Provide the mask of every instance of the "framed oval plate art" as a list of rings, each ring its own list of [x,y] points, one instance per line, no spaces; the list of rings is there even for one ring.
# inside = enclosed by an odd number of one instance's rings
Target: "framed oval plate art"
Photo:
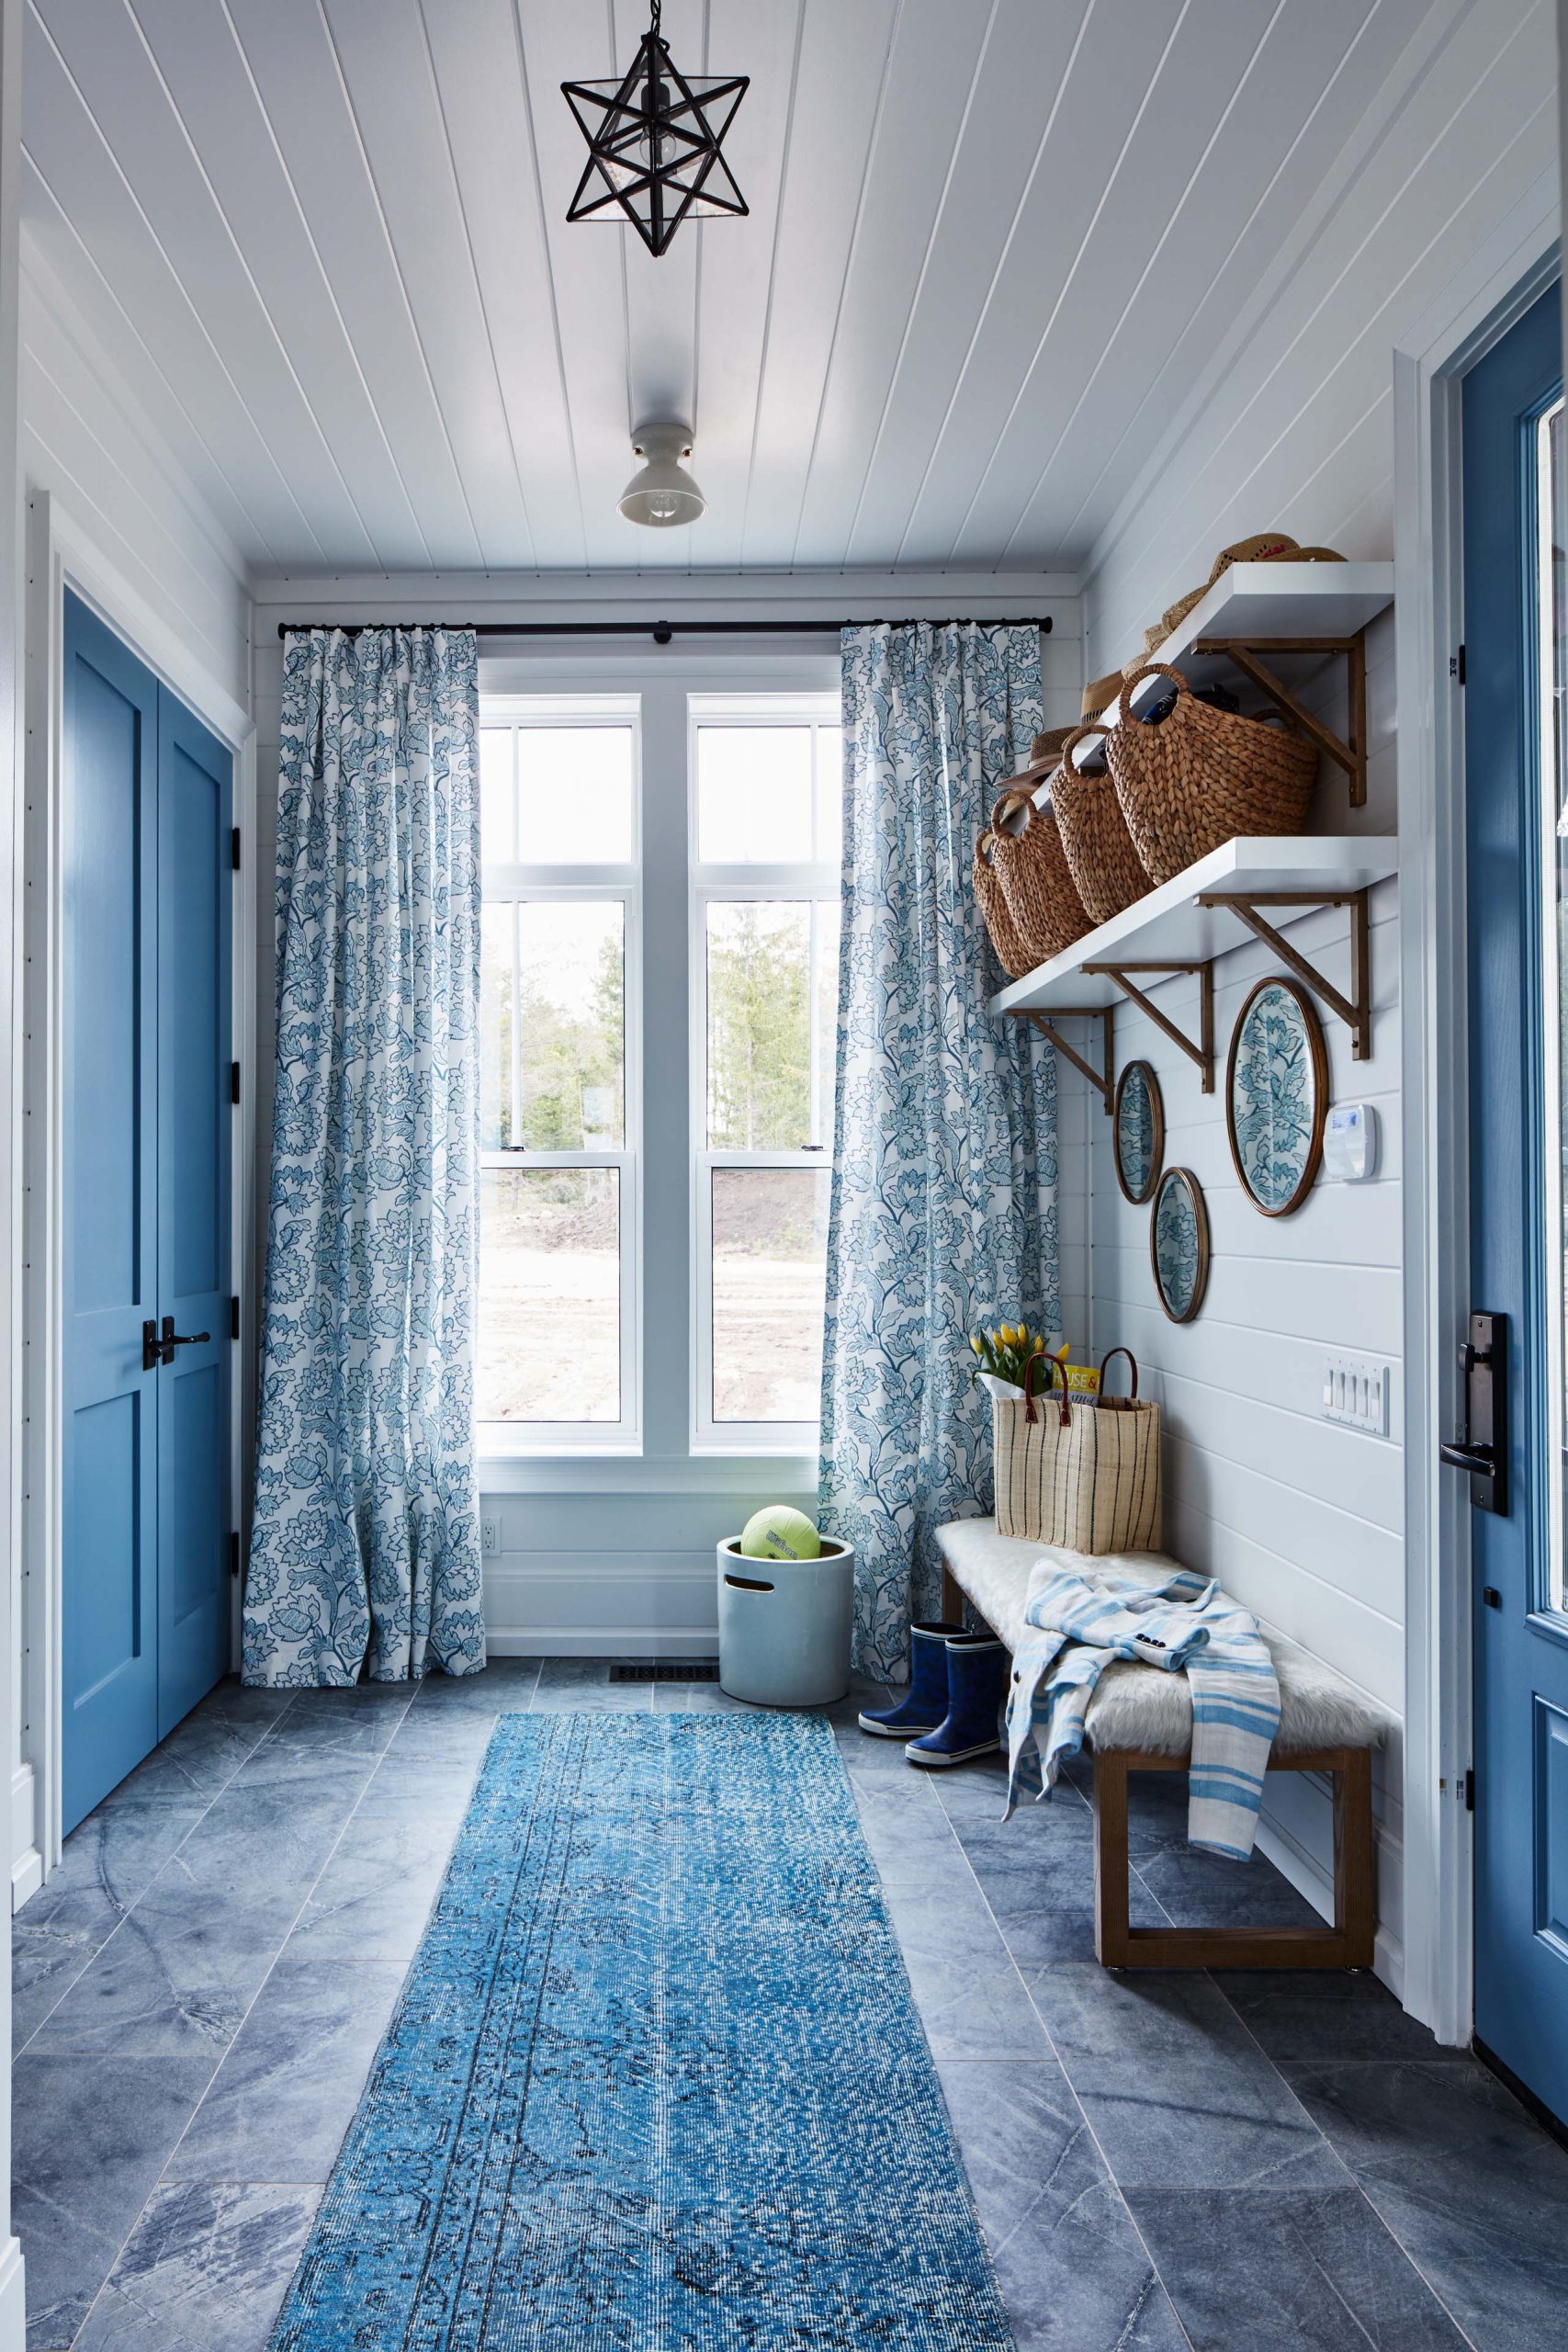
[[[1206,1208],[1199,1182],[1190,1170],[1173,1167],[1160,1178],[1155,1196],[1150,1232],[1151,1260],[1156,1290],[1163,1309],[1170,1319],[1180,1324],[1194,1319],[1201,1305],[1209,1273],[1210,1242]]]
[[[1134,1061],[1123,1069],[1116,1090],[1114,1111],[1114,1156],[1118,1182],[1126,1200],[1137,1205],[1148,1201],[1158,1180],[1163,1163],[1164,1143],[1163,1101],[1156,1075],[1147,1061]]]
[[[1226,1079],[1227,1125],[1233,1159],[1245,1192],[1259,1212],[1270,1217],[1289,1215],[1302,1204],[1315,1180],[1321,1161],[1329,1090],[1327,1056],[1316,1011],[1304,990],[1292,980],[1269,976],[1255,987],[1245,1002],[1232,1035]]]

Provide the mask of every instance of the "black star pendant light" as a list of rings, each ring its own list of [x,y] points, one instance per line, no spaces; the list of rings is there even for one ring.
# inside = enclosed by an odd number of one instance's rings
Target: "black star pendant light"
[[[692,82],[674,66],[660,32],[660,0],[653,0],[651,22],[630,69],[619,82],[567,82],[561,89],[589,145],[589,159],[570,208],[568,220],[624,217],[632,222],[655,257],[663,254],[686,217],[745,216],[749,209],[721,153],[722,143],[750,83],[747,76]]]

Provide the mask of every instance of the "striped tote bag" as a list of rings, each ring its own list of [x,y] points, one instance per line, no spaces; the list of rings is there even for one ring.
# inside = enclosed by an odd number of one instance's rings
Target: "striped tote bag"
[[[1087,1399],[1055,1386],[1059,1367],[1050,1357],[1030,1360],[1022,1399],[993,1401],[997,1526],[998,1533],[1089,1555],[1159,1549],[1163,1533],[1159,1406],[1137,1396],[1138,1369],[1130,1351],[1116,1348],[1102,1360],[1099,1396]],[[1126,1398],[1105,1396],[1105,1369],[1117,1354],[1127,1357],[1131,1393]],[[1043,1396],[1035,1398],[1033,1381],[1036,1362],[1043,1363],[1048,1380]]]

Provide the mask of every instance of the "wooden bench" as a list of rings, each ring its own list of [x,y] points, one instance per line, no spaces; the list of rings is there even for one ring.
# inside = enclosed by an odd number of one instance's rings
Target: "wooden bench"
[[[1093,1778],[1096,1953],[1102,1965],[1118,1968],[1363,1968],[1371,1966],[1376,1919],[1371,1755],[1386,1733],[1386,1721],[1363,1692],[1294,1645],[1270,1642],[1281,1694],[1281,1723],[1268,1770],[1318,1772],[1333,1778],[1335,1920],[1317,1928],[1257,1927],[1137,1928],[1129,1923],[1129,1776],[1137,1771],[1187,1771],[1191,1703],[1183,1678],[1127,1661],[1108,1668],[1085,1719]],[[1021,1634],[1030,1571],[1046,1547],[1001,1538],[989,1520],[955,1521],[937,1532],[943,1560],[942,1617],[957,1623],[968,1610],[1014,1650]],[[1157,1554],[1111,1556],[1098,1565],[1107,1573],[1157,1584],[1178,1565]],[[1184,1736],[1178,1718],[1184,1708],[1189,1724]]]

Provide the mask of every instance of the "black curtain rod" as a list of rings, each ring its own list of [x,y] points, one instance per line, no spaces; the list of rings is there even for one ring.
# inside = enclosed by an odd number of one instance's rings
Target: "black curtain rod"
[[[676,633],[694,635],[734,634],[742,635],[799,634],[837,635],[843,628],[868,627],[905,628],[919,625],[917,618],[898,621],[845,622],[827,620],[659,620],[652,622],[390,622],[348,625],[329,621],[277,624],[278,639],[317,628],[335,629],[351,638],[375,628],[470,628],[478,637],[585,636],[650,636],[657,644],[668,644]],[[1052,616],[989,619],[972,623],[980,627],[1035,627],[1043,634],[1053,631]],[[937,628],[964,624],[950,620],[933,620],[923,625]]]

